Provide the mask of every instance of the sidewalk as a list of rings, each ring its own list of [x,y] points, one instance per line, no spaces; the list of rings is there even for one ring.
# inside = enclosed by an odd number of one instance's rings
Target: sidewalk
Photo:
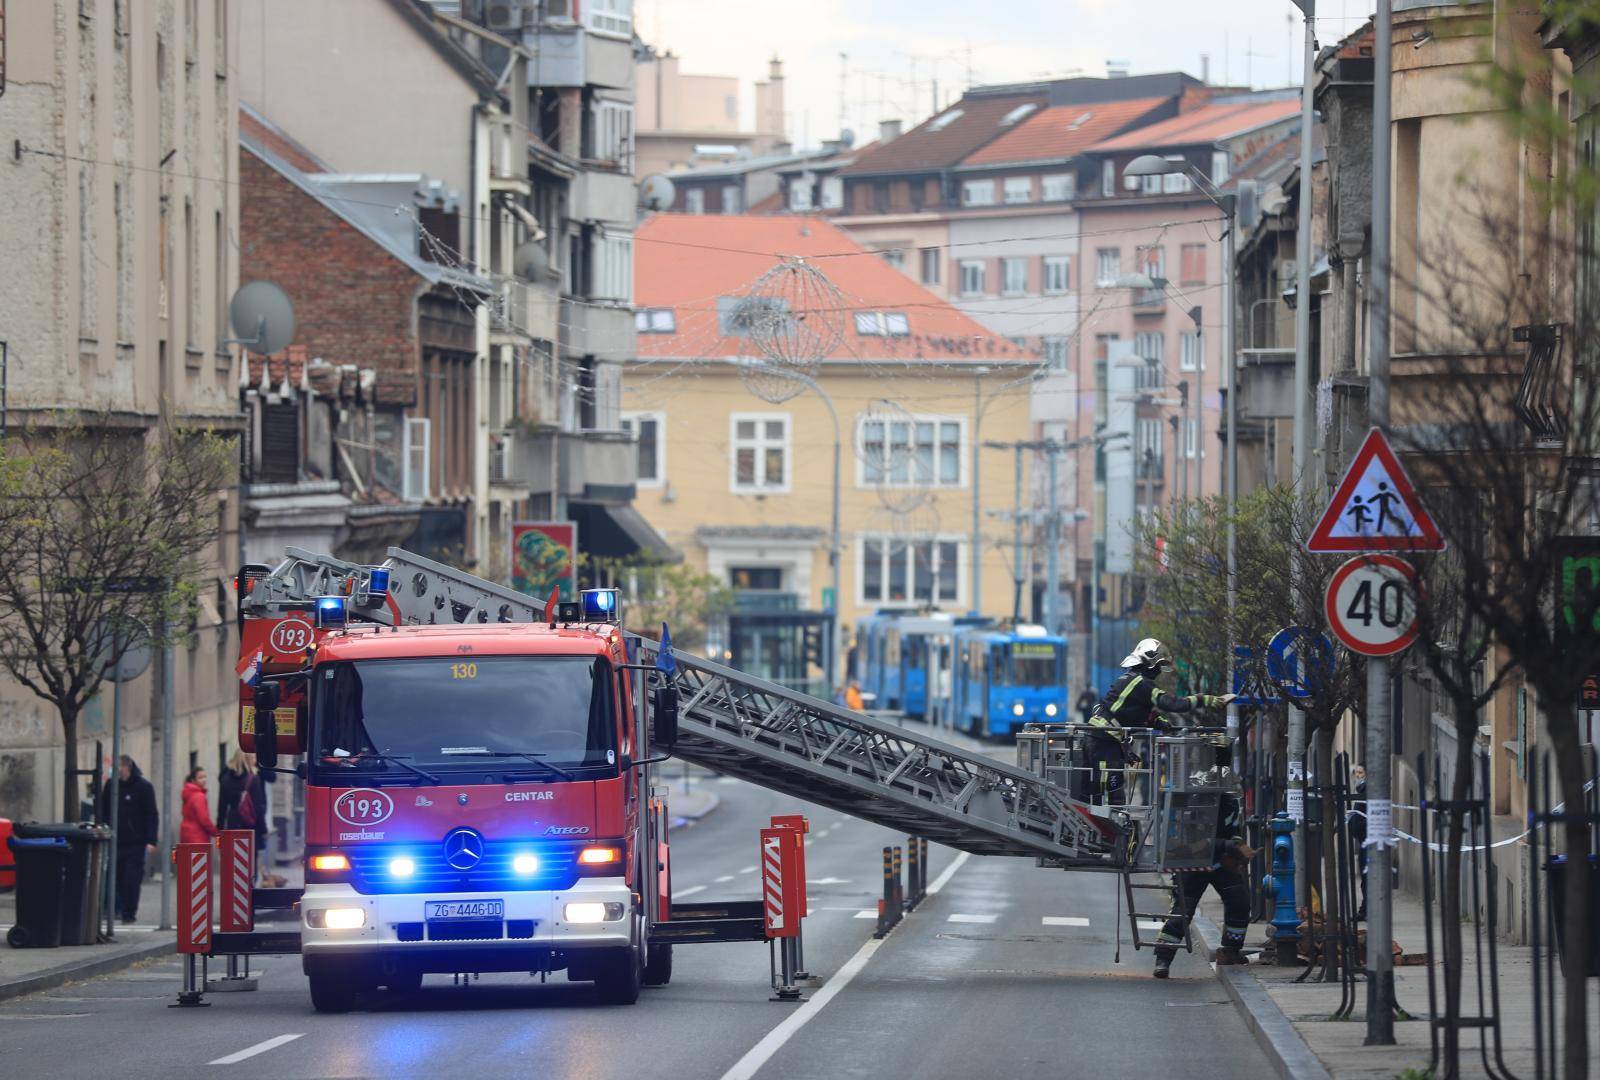
[[[1409,1070],[1427,1070],[1430,1057],[1428,967],[1419,965],[1394,968],[1396,999],[1411,1019],[1396,1017],[1394,1046],[1366,1046],[1366,981],[1356,980],[1357,1004],[1348,1021],[1329,1020],[1341,999],[1340,983],[1294,982],[1305,968],[1251,964],[1248,968],[1222,968],[1217,971],[1283,1077],[1304,1075],[1306,1061],[1295,1071],[1296,1041],[1335,1078],[1393,1078]],[[1507,1070],[1518,1076],[1533,1076],[1532,965],[1531,948],[1497,943],[1500,1001],[1502,1059]],[[1394,936],[1408,955],[1426,953],[1423,911],[1419,898],[1396,892],[1394,899]],[[1463,946],[1469,960],[1463,976],[1462,1015],[1468,1018],[1480,1015],[1472,924],[1463,924]],[[1478,1030],[1462,1030],[1462,1077],[1486,1077]],[[1213,924],[1221,921],[1221,906],[1209,893],[1200,910]],[[1485,954],[1483,1011],[1491,1010],[1488,966]],[[1600,1073],[1600,1046],[1590,1045],[1590,1071]],[[1253,925],[1247,949],[1262,941],[1261,924]],[[1442,1013],[1443,966],[1434,969]],[[1490,1063],[1495,1063],[1492,1033],[1485,1031]],[[1215,948],[1215,929],[1210,929],[1209,947]],[[1205,937],[1209,930],[1197,919],[1197,926]],[[1439,952],[1436,925],[1435,954]]]
[[[670,828],[679,829],[693,826],[718,808],[721,799],[711,786],[717,774],[697,766],[687,766],[680,762],[669,762],[657,769],[656,780],[669,786],[668,809],[671,815]]]
[[[138,922],[133,926],[117,926],[115,943],[40,949],[12,949],[0,943],[0,1000],[6,999],[121,970],[145,960],[174,954],[175,937],[173,932],[156,930],[160,909],[160,881],[147,881],[142,887]],[[16,895],[14,891],[0,892],[0,935],[16,923]]]

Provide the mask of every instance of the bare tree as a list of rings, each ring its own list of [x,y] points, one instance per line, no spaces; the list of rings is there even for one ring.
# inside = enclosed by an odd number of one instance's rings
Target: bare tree
[[[155,631],[167,625],[187,626],[184,614],[195,601],[203,551],[217,541],[217,492],[229,482],[234,456],[229,443],[219,436],[163,426],[151,431],[126,427],[108,414],[64,426],[24,428],[0,447],[0,668],[57,710],[64,740],[63,812],[70,821],[78,811],[74,780],[79,720],[85,706],[99,691],[109,666],[110,626],[136,619]]]

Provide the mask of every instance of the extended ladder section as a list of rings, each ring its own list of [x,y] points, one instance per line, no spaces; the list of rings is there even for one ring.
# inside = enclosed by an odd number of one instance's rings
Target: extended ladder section
[[[681,703],[676,757],[890,828],[978,854],[1034,857],[1054,867],[1119,870],[1130,848],[1126,825],[1075,800],[1046,777],[864,715],[695,656],[673,652]],[[370,568],[291,547],[286,562],[255,582],[245,608],[261,611],[311,605],[318,595],[347,595],[353,614],[387,625],[536,621],[544,616],[543,602],[395,547],[388,550],[389,593],[369,596],[365,584]],[[641,662],[654,664],[659,644],[643,637],[635,641]]]

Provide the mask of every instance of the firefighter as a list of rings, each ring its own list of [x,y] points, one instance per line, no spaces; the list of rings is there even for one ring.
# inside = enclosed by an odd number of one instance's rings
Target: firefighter
[[[1104,697],[1094,707],[1088,720],[1091,732],[1086,745],[1088,763],[1092,769],[1097,801],[1120,805],[1126,802],[1123,773],[1129,757],[1127,728],[1153,728],[1166,731],[1175,726],[1164,714],[1188,714],[1199,708],[1226,706],[1236,695],[1195,695],[1184,697],[1161,690],[1156,679],[1174,666],[1162,643],[1153,638],[1142,639],[1121,663],[1124,673],[1114,680]]]
[[[1224,926],[1220,945],[1212,959],[1219,965],[1239,965],[1247,962],[1241,951],[1250,920],[1250,898],[1245,876],[1255,852],[1244,840],[1238,777],[1231,768],[1231,740],[1221,735],[1212,738],[1215,754],[1213,766],[1193,778],[1196,784],[1223,787],[1213,848],[1213,864],[1209,870],[1174,873],[1174,892],[1168,918],[1156,940],[1154,978],[1169,978],[1171,963],[1207,886],[1214,888],[1224,905]]]

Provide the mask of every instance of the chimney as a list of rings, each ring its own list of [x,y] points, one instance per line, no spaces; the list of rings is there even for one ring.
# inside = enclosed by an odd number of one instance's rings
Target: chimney
[[[1210,84],[1210,55],[1203,52],[1200,56],[1201,70],[1201,81],[1205,86]]]
[[[775,56],[769,61],[769,76],[767,80],[756,83],[756,133],[769,137],[767,142],[772,145],[786,144],[785,129],[785,113],[786,107],[782,61]]]
[[[880,120],[879,129],[879,143],[887,143],[897,138],[902,132],[902,120],[898,119]]]

